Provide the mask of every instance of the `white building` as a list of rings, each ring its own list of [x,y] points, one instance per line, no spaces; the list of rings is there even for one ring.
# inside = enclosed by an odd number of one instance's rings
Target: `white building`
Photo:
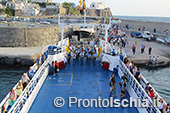
[[[46,3],[54,1],[52,0],[32,0],[32,2],[41,2],[39,3],[45,2]]]
[[[23,2],[16,2],[15,5],[15,10],[22,10],[22,12],[25,8],[25,6]]]
[[[107,5],[103,2],[92,2],[90,5],[90,9],[104,9],[109,7],[107,6],[105,6]]]
[[[39,14],[40,10],[40,6],[38,4],[34,4],[28,3],[29,4],[25,4],[25,8],[23,14],[25,16],[37,16]]]

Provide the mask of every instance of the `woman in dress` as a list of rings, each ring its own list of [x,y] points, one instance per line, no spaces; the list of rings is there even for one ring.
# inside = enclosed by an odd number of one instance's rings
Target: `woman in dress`
[[[19,97],[20,96],[22,92],[23,86],[21,81],[19,81],[19,83],[16,88],[17,97]]]

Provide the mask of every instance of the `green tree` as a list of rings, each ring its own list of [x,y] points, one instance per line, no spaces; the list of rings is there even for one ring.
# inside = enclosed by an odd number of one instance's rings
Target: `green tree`
[[[15,10],[10,8],[6,8],[5,11],[8,16],[14,16],[15,14]]]
[[[69,14],[79,14],[78,10],[77,9],[72,7],[70,4],[70,3],[65,2],[64,1],[63,6],[66,10],[66,13]]]

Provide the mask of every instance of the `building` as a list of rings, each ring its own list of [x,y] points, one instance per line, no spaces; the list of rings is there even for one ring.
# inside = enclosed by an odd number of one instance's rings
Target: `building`
[[[105,6],[107,5],[103,2],[92,2],[90,5],[89,9],[105,9],[109,7],[107,6]]]
[[[15,5],[15,16],[22,16],[25,8],[25,4],[22,2],[16,2]]]
[[[25,7],[23,12],[23,16],[37,16],[40,12],[40,6],[38,4],[34,4],[29,3],[25,4]]]
[[[65,14],[66,13],[66,9],[64,8],[63,8],[62,4],[58,3],[54,4],[46,5],[46,14],[48,15],[52,15]]]
[[[6,8],[16,9],[15,8],[15,2],[14,1],[10,1],[6,3]]]
[[[112,13],[109,7],[107,6],[106,5],[104,2],[93,2],[89,5],[91,6],[87,9],[86,14],[89,16],[93,16],[108,17],[113,17],[112,14]]]

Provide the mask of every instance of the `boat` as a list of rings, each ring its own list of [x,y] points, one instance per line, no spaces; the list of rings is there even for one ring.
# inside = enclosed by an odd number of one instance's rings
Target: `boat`
[[[64,66],[63,62],[68,50],[69,44],[69,38],[65,38],[61,34],[61,40],[56,44],[44,47],[41,53],[47,54],[47,58],[39,68],[36,62],[32,67],[35,72],[35,74],[20,96],[18,97],[13,106],[10,106],[9,101],[10,101],[9,97],[10,93],[7,94],[7,95],[0,104],[0,113],[6,112],[11,113],[38,113],[60,112],[64,113],[68,112],[89,113],[91,112],[96,113],[104,113],[102,112],[111,113],[147,113],[161,113],[157,106],[153,106],[158,104],[158,101],[153,102],[152,100],[146,92],[144,88],[148,82],[142,75],[142,81],[139,83],[128,69],[120,58],[125,58],[126,54],[122,49],[120,53],[120,48],[115,46],[107,41],[107,34],[110,24],[103,24],[105,27],[105,40],[100,38],[99,43],[100,56],[96,59],[95,63],[88,64],[85,59],[82,66],[79,60],[75,65],[67,64],[67,68],[63,68]],[[95,107],[88,107],[88,103],[87,99],[110,99],[111,102],[113,98],[109,97],[110,94],[110,87],[109,85],[110,81],[109,79],[113,72],[115,74],[117,85],[120,81],[120,79],[125,73],[128,80],[126,90],[127,92],[124,98],[130,101],[131,98],[140,100],[147,99],[150,106],[146,107],[122,107],[124,106],[116,107],[108,107],[107,105]],[[57,74],[51,74],[49,73],[52,62],[58,60],[60,69]],[[70,108],[69,101],[70,97],[76,97],[80,100],[78,102],[84,101],[86,98],[85,108],[81,105],[73,104]],[[98,26],[101,24],[85,24],[87,23],[79,25],[70,25],[69,27],[81,27],[82,25],[87,26]],[[116,87],[117,96],[114,99],[118,99],[122,100],[120,93],[120,87],[118,84]],[[151,85],[158,99],[162,98]],[[61,25],[62,33],[63,35],[63,30],[65,27],[68,28],[68,25],[66,26]],[[73,103],[76,102],[76,98],[70,98],[73,99]],[[18,83],[14,86],[15,90]],[[56,103],[59,101],[60,102],[57,106]],[[117,54],[112,54],[113,52]],[[61,100],[56,100],[59,98]],[[101,102],[99,100],[99,105]],[[58,106],[62,105],[64,106]]]

